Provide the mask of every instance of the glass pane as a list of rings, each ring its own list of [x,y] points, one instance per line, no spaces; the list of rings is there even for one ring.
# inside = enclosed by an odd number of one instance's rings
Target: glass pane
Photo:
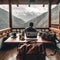
[[[8,28],[9,26],[9,6],[7,5],[0,5],[0,29]]]
[[[30,22],[33,22],[34,23],[34,27],[43,28],[44,27],[48,27],[48,5],[45,5],[43,8],[43,5],[31,5],[30,7],[27,5],[19,5],[19,7],[16,6],[18,5],[12,5],[12,12],[13,16],[12,17],[13,27],[15,28],[28,27]],[[0,29],[6,28],[9,27],[9,6],[7,5],[0,5]],[[58,15],[59,17],[58,10],[58,6],[54,5],[52,7],[52,17],[51,15],[52,19],[52,24],[56,24],[54,23],[58,24],[59,20]],[[4,23],[3,24],[3,22],[4,22]]]
[[[18,5],[12,5],[12,10],[13,18],[12,16],[13,20],[13,27],[16,28],[16,27],[19,28],[24,27],[28,27],[30,22],[33,22],[34,23],[34,27],[36,27],[41,28],[39,27],[43,28],[44,27],[48,27],[48,14],[47,16],[48,12],[47,14],[48,9],[48,5],[44,5],[46,6],[44,8],[43,5],[31,5],[30,7],[27,5],[19,5],[19,7],[16,6]]]
[[[54,24],[59,24],[59,9],[58,5],[56,6],[52,9],[51,16],[51,23]]]
[[[17,28],[15,27],[19,28],[24,27],[28,27],[30,22],[33,22],[34,23],[34,27],[42,28],[45,27],[45,28],[48,27],[48,5],[45,5],[43,8],[43,5],[31,5],[30,7],[27,5],[19,5],[19,7],[16,6],[18,5],[12,5],[12,10],[13,18],[12,16],[13,20],[13,27]],[[51,14],[52,12],[52,23],[55,23],[57,21],[58,24],[58,7],[56,5],[52,5],[52,9],[51,7],[52,11]],[[57,12],[57,16],[56,14]],[[55,16],[56,16],[56,17],[55,18]]]

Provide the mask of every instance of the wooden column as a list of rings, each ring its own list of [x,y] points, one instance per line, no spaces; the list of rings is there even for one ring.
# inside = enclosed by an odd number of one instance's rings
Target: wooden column
[[[59,28],[58,29],[60,30],[60,10],[59,13]],[[60,38],[60,32],[59,33],[59,40]]]
[[[11,29],[12,32],[12,9],[11,0],[9,0],[9,26]]]
[[[60,10],[59,12],[59,30],[60,28]]]
[[[49,0],[48,7],[48,19],[49,29],[51,26],[51,1]]]

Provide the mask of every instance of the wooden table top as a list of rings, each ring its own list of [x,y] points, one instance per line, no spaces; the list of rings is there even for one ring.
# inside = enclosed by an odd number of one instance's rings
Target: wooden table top
[[[27,39],[23,40],[19,39],[19,35],[18,34],[16,38],[9,37],[6,41],[5,39],[4,43],[27,43],[29,39],[25,38]],[[39,43],[51,43],[51,41],[42,40],[42,38],[38,36],[37,37],[36,42]],[[31,38],[30,40],[32,41]]]

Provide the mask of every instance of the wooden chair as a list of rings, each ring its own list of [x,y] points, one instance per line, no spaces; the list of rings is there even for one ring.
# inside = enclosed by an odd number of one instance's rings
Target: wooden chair
[[[26,60],[24,59],[29,60],[42,60],[40,59],[44,60],[45,59],[45,55],[41,53],[43,52],[39,50],[40,46],[39,47],[35,44],[30,44],[32,43],[26,45],[24,44],[19,47],[18,48],[18,52],[19,56],[23,59],[21,60]],[[23,57],[24,58],[21,57],[22,55]],[[42,50],[42,49],[41,48],[41,50]]]

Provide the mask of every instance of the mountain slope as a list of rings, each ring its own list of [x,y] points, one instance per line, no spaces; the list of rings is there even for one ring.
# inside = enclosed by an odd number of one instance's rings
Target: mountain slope
[[[24,26],[25,26],[25,27],[29,25],[30,22],[33,22],[35,27],[46,15],[46,11],[45,13],[41,15],[34,18],[35,19],[30,20],[27,22],[26,22]]]
[[[54,24],[58,24],[59,22],[59,11],[58,13],[59,10],[57,5],[56,7],[52,9],[51,14],[51,23]],[[39,23],[39,25],[38,23],[36,27],[48,27],[48,11],[46,15]]]
[[[25,27],[28,26],[29,23],[32,22],[33,22],[35,27],[48,27],[48,12],[46,12],[41,15],[31,20],[24,24],[26,25],[24,25]],[[52,21],[52,23],[54,23],[58,24],[59,19],[58,15],[60,14],[58,14],[59,8],[57,5],[54,9],[53,7],[51,14],[53,15],[51,15],[52,19],[51,17]]]
[[[8,28],[9,26],[9,13],[6,11],[0,8],[0,29]],[[13,27],[21,27],[23,25],[24,21],[21,19],[14,16],[12,16],[13,20]]]

